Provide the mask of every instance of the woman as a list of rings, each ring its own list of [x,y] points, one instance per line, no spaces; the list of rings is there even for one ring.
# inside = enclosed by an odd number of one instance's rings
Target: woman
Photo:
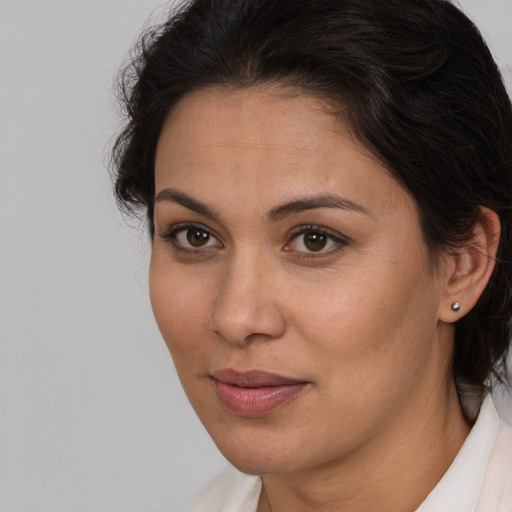
[[[510,338],[512,235],[512,108],[495,64],[474,25],[446,0],[195,0],[142,40],[140,51],[123,82],[129,122],[115,146],[116,191],[122,207],[145,209],[153,242],[149,289],[155,316],[190,402],[220,450],[234,466],[211,484],[189,511],[478,511],[512,510],[512,428],[498,416],[488,388],[506,380],[504,367]]]

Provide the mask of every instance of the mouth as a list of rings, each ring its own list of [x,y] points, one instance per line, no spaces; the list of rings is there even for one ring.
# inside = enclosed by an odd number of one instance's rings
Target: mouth
[[[223,405],[231,412],[239,416],[254,417],[261,416],[269,413],[296,397],[310,383],[267,372],[257,371],[240,372],[229,369],[213,373],[212,377],[216,392]]]

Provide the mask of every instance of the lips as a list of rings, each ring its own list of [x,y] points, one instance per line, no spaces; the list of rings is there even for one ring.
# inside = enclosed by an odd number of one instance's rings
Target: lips
[[[261,416],[269,413],[296,397],[308,384],[308,382],[300,381],[271,373],[259,371],[240,372],[230,369],[226,369],[212,374],[213,381],[218,397],[225,407],[231,412],[238,415],[252,417]]]

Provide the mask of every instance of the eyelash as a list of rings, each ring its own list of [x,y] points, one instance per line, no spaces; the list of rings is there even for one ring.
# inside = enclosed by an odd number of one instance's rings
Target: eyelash
[[[343,250],[348,244],[349,240],[331,232],[322,226],[314,225],[304,225],[292,233],[284,249],[287,252],[296,252],[295,257],[306,259],[324,257]],[[206,246],[195,248],[185,247],[176,240],[177,234],[195,229],[203,232],[217,241],[220,247],[224,247],[218,236],[213,233],[210,229],[201,224],[191,223],[186,224],[180,224],[172,226],[168,231],[160,236],[165,240],[170,242],[175,250],[194,256],[204,255],[205,251],[209,251],[213,246]],[[321,234],[336,245],[326,250],[312,251],[294,251],[285,248],[301,236],[310,233]]]
[[[199,256],[199,253],[204,254],[205,251],[211,248],[210,246],[199,247],[195,249],[181,245],[176,239],[177,235],[182,232],[186,232],[194,229],[205,233],[219,242],[219,237],[213,233],[210,229],[201,224],[191,223],[187,223],[185,224],[178,224],[173,226],[165,233],[160,237],[169,242],[170,242],[175,250],[195,256]],[[221,242],[218,243],[222,246]]]
[[[306,252],[308,251],[297,251],[297,257],[306,259],[324,257],[328,256],[341,251],[348,245],[349,241],[347,238],[342,237],[338,234],[335,234],[323,227],[318,225],[306,225],[301,227],[291,235],[290,240],[285,247],[289,245],[298,238],[309,233],[319,234],[324,236],[335,244],[334,246],[326,250],[314,251]]]

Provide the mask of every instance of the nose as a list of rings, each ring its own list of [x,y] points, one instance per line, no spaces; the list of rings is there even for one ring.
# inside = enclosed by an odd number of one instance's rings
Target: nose
[[[259,258],[246,255],[240,255],[232,258],[225,266],[219,280],[218,294],[209,321],[209,328],[216,333],[226,342],[243,347],[255,339],[271,340],[279,338],[286,331],[286,317],[277,296],[277,283],[273,278],[274,272]]]

